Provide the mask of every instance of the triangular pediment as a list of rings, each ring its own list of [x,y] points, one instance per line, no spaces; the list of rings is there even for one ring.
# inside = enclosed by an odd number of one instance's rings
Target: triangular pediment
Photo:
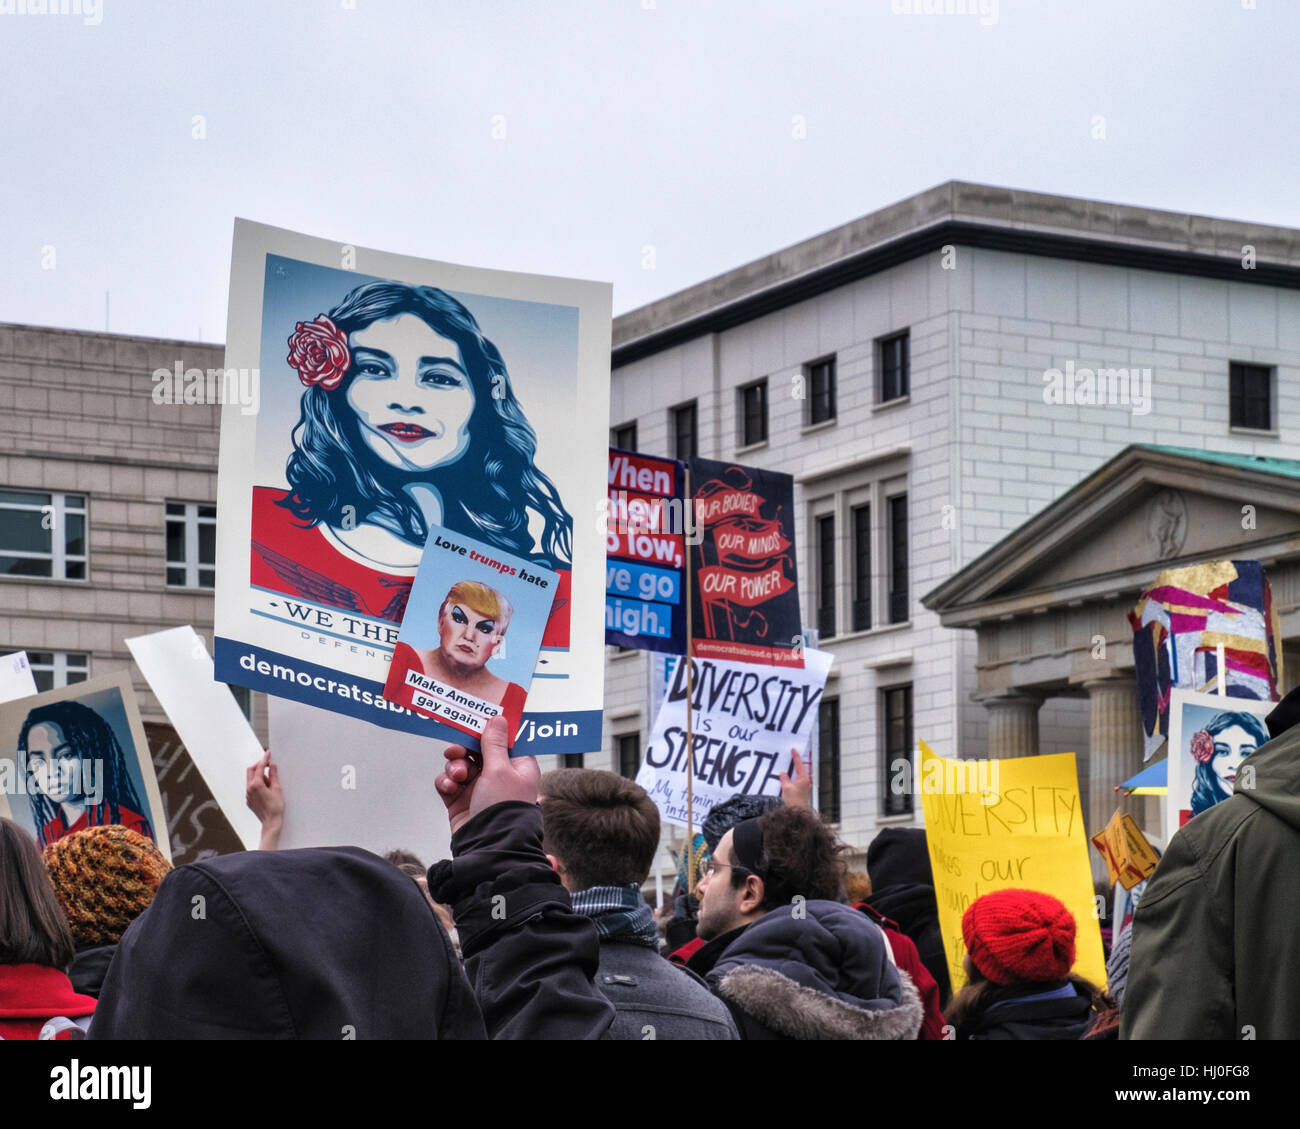
[[[1261,559],[1266,567],[1280,559],[1300,557],[1300,462],[1151,446],[1132,445],[922,599],[947,625],[959,625],[1143,589],[1162,570],[1217,559]]]

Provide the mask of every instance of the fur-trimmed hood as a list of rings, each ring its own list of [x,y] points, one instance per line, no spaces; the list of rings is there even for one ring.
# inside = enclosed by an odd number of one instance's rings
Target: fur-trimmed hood
[[[706,977],[713,988],[733,1009],[777,1037],[805,1040],[835,1039],[908,1040],[916,1038],[924,1015],[919,993],[909,977],[895,966],[883,931],[863,914],[841,903],[813,900],[775,909],[744,930],[721,955]]]

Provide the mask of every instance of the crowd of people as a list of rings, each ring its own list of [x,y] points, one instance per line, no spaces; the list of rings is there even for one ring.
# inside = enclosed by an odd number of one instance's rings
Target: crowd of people
[[[535,757],[510,758],[504,722],[490,722],[478,752],[451,745],[436,783],[450,823],[452,857],[428,868],[406,850],[381,857],[359,848],[276,849],[286,801],[269,755],[248,770],[247,800],[264,824],[261,848],[172,868],[150,840],[127,826],[109,825],[74,831],[41,848],[19,825],[0,819],[0,1038],[259,1038],[1073,1040],[1125,1037],[1240,1038],[1239,1024],[1260,1038],[1295,1036],[1296,993],[1285,990],[1295,933],[1266,917],[1291,912],[1249,897],[1249,884],[1293,866],[1300,818],[1298,690],[1267,719],[1273,742],[1255,755],[1257,786],[1207,811],[1173,841],[1155,875],[1129,896],[1123,922],[1107,924],[1108,988],[1074,972],[1078,922],[1050,892],[1005,888],[977,898],[961,918],[965,984],[951,983],[923,829],[887,828],[869,846],[864,874],[847,868],[846,847],[812,809],[808,768],[796,756],[779,798],[739,795],[714,806],[682,856],[676,891],[657,908],[642,895],[660,842],[660,814],[642,787],[612,772],[565,768],[541,776]],[[1250,953],[1273,971],[1252,980]]]

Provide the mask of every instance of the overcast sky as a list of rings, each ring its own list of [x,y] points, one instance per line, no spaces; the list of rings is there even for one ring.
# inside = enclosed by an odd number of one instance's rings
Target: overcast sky
[[[108,291],[113,332],[223,341],[232,223],[236,215],[360,246],[482,266],[612,281],[618,314],[952,178],[1300,228],[1300,2],[1288,0],[982,0],[984,15],[895,13],[930,0],[98,0],[0,0],[0,321],[103,330]],[[32,15],[25,7],[63,2],[83,13]]]

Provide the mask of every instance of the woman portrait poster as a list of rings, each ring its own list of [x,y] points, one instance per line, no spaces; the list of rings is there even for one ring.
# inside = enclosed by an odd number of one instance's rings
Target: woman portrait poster
[[[155,841],[170,860],[165,817],[149,753],[128,677],[123,674],[86,682],[0,705],[0,738],[9,752],[0,761],[0,814],[13,819],[32,833],[41,848],[77,830],[112,824],[123,825]]]
[[[1174,690],[1171,696],[1169,757],[1166,835],[1171,834],[1195,816],[1229,797],[1239,783],[1244,787],[1251,786],[1250,756],[1270,739],[1264,718],[1276,706],[1276,702]]]
[[[352,261],[340,267],[339,245],[237,222],[226,370],[251,360],[254,339],[260,378],[256,419],[228,404],[224,417],[218,509],[217,677],[399,727],[412,728],[376,703],[429,530],[438,527],[558,573],[558,589],[544,633],[542,664],[551,678],[546,710],[599,709],[599,670],[587,671],[575,654],[577,640],[603,635],[602,604],[575,596],[575,572],[603,567],[603,545],[590,515],[604,487],[599,476],[607,444],[608,375],[601,390],[591,360],[599,322],[597,285],[461,268],[352,249]],[[354,676],[378,711],[361,708],[356,693],[314,679],[321,667]],[[248,676],[259,671],[253,655],[289,672],[277,659],[299,659],[280,687]],[[256,328],[249,285],[258,266]],[[557,685],[577,678],[583,688]]]

